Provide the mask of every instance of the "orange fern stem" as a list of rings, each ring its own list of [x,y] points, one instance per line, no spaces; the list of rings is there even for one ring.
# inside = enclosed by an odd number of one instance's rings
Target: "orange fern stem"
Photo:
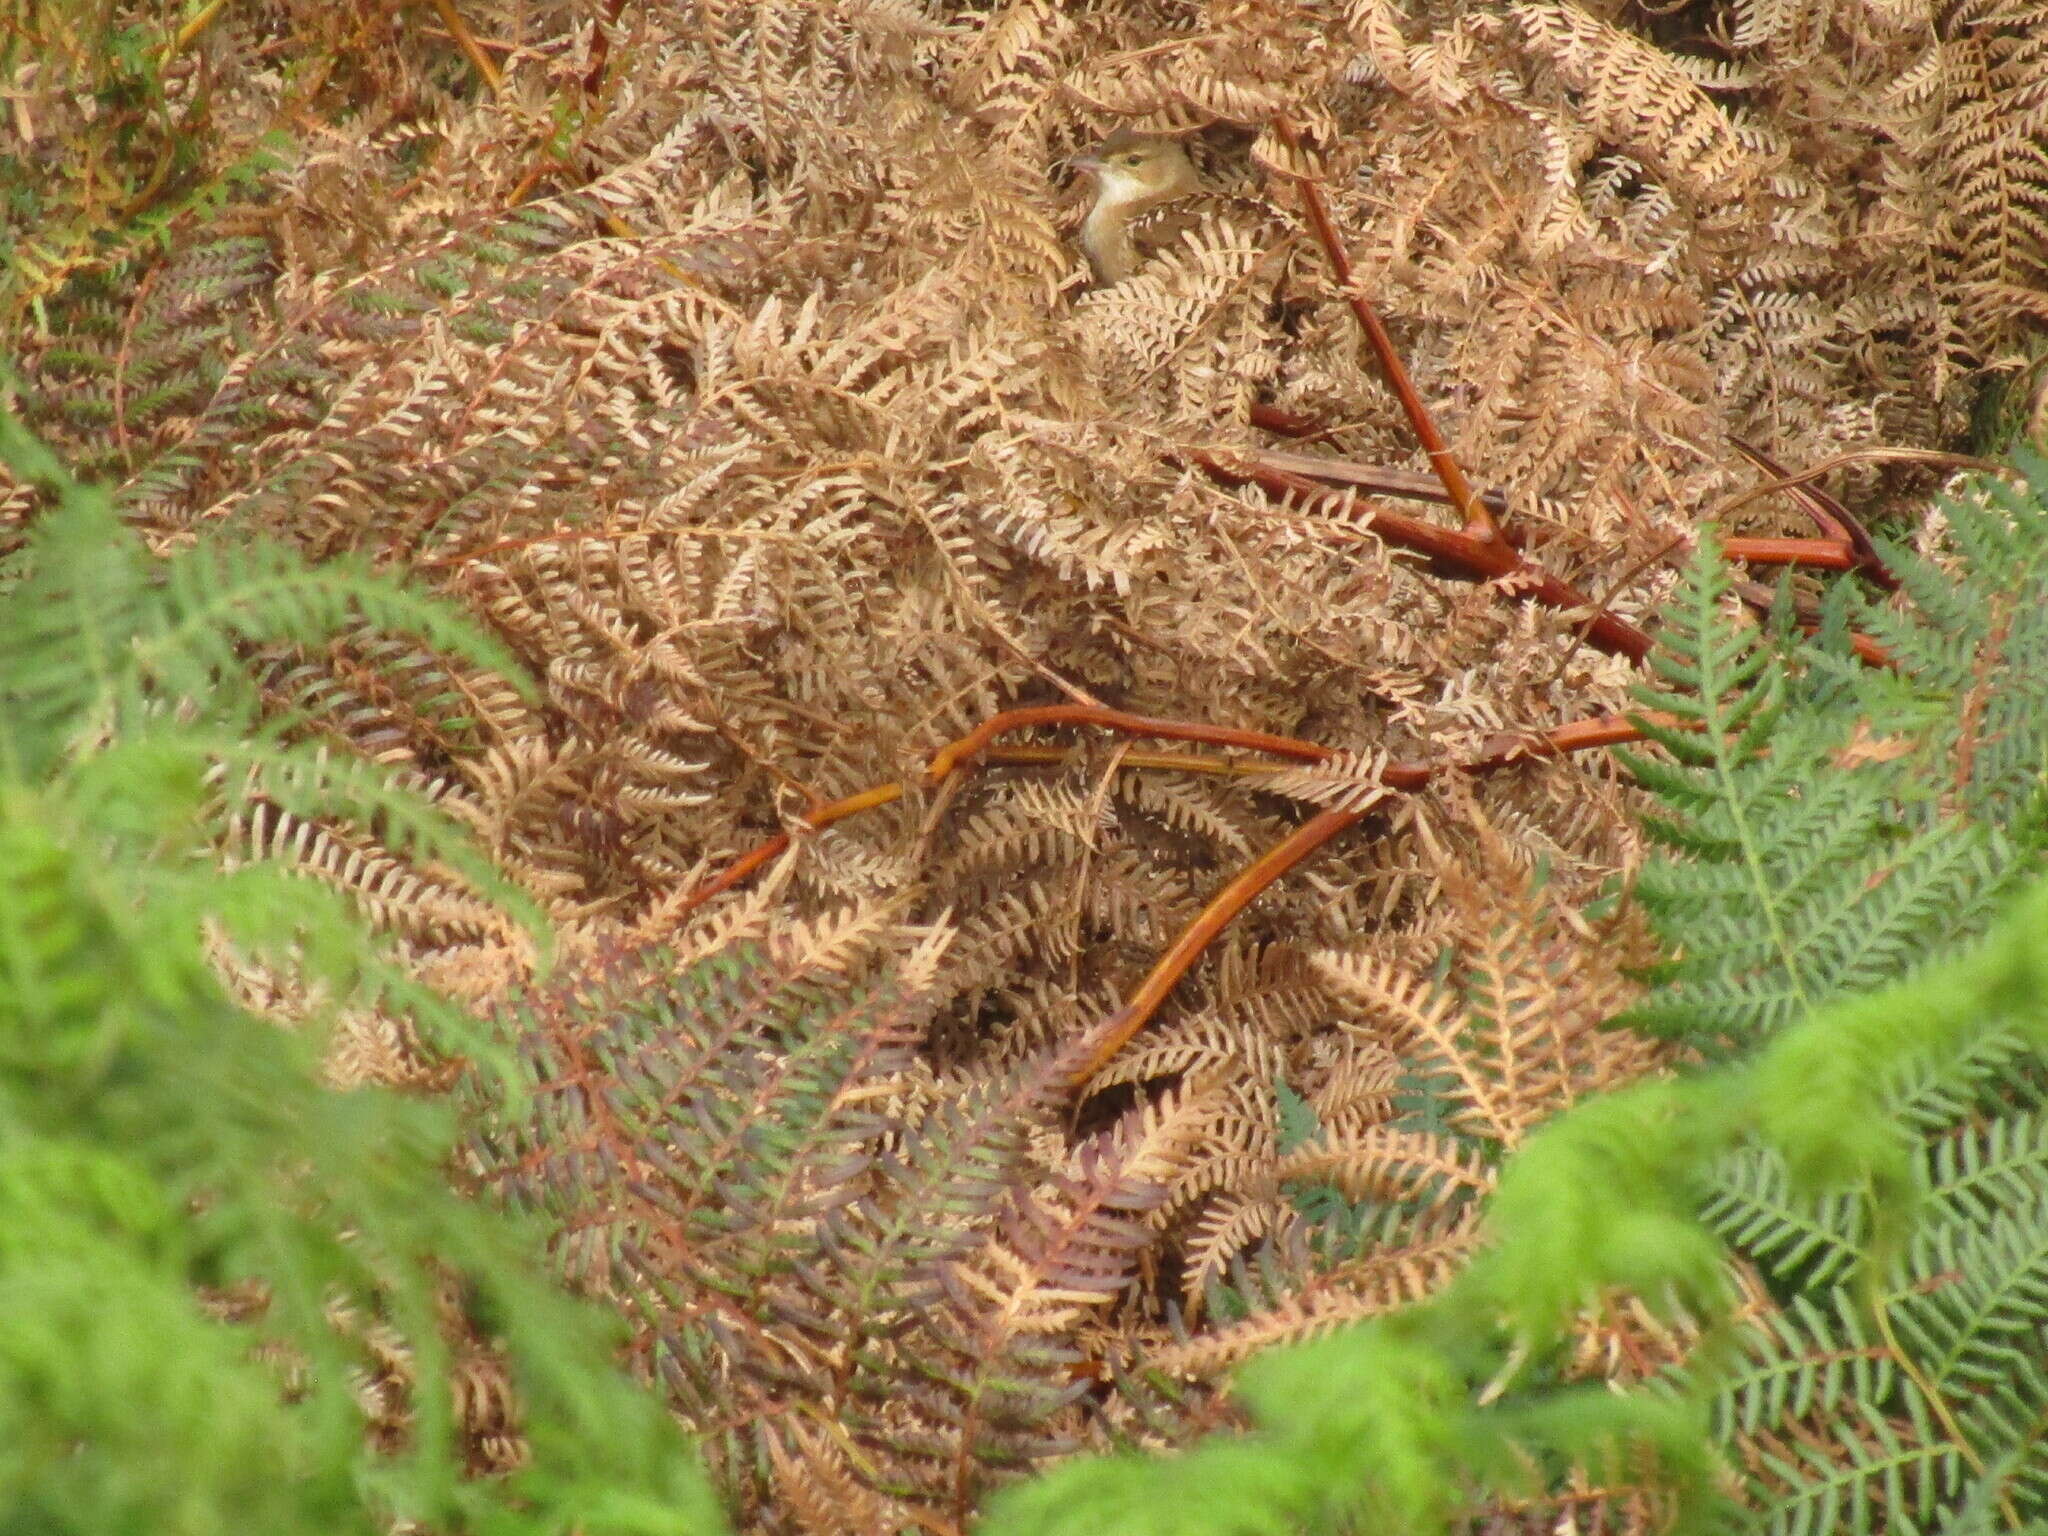
[[[1312,417],[1264,403],[1252,403],[1247,416],[1250,424],[1280,436],[1295,438],[1313,438],[1325,436],[1329,430]]]
[[[725,869],[690,894],[672,913],[676,921],[702,905],[737,886],[790,847],[794,836],[787,831],[772,835],[732,861]],[[838,821],[899,799],[906,790],[900,780],[878,785],[848,797],[811,808],[800,820],[799,832],[820,830]]]
[[[1795,475],[1761,450],[1739,439],[1731,439],[1734,447],[1753,464],[1774,478],[1768,485],[1746,493],[1716,510],[1721,517],[1746,501],[1778,491],[1786,492],[1814,521],[1825,537],[1848,544],[1855,557],[1851,567],[1886,590],[1897,591],[1900,582],[1887,566],[1866,529],[1841,501],[1810,482],[1842,460],[1838,459]],[[1998,468],[1986,461],[1958,455],[1927,455],[1915,450],[1887,450],[1887,456],[1893,454],[1919,461],[1929,457],[1979,468]]]
[[[1072,1091],[1081,1091],[1151,1019],[1207,945],[1262,891],[1335,837],[1362,819],[1369,811],[1323,810],[1242,870],[1210,900],[1159,959],[1129,1000],[1097,1029],[1083,1061],[1069,1081]],[[1573,751],[1640,740],[1643,732],[1627,718],[1610,715],[1566,724],[1535,736],[1495,738],[1482,757],[1456,766],[1469,773],[1489,772],[1525,758],[1558,756]],[[1429,764],[1396,764],[1386,766],[1379,777],[1390,788],[1408,792],[1423,788],[1439,769]],[[1671,717],[1652,715],[1651,719],[1677,725]]]
[[[1124,752],[1115,759],[1116,768],[1146,769],[1246,777],[1268,776],[1279,770],[1267,764],[1194,753],[1149,752],[1132,750]],[[980,755],[981,763],[1021,766],[1055,765],[1070,761],[1074,755],[1074,748],[1054,744],[986,748]]]
[[[1202,742],[1301,761],[1322,762],[1334,755],[1331,749],[1305,740],[1195,722],[1147,717],[1099,706],[1058,705],[1028,707],[1001,712],[935,753],[928,763],[924,781],[933,786],[984,761],[1047,762],[1067,756],[1067,748],[994,748],[995,739],[1011,731],[1048,726],[1090,725],[1136,737]],[[900,799],[908,786],[894,780],[841,799],[809,808],[792,831],[777,832],[733,860],[724,870],[684,898],[672,914],[676,920],[735,887],[790,848],[795,837]],[[1126,765],[1227,773],[1253,772],[1248,765],[1178,754],[1126,754]]]
[[[1499,538],[1495,521],[1462,472],[1404,366],[1379,315],[1356,285],[1351,264],[1318,181],[1301,175],[1296,179],[1306,214],[1348,304],[1371,345],[1414,430],[1453,505],[1463,517],[1465,536],[1488,543]],[[1292,123],[1283,117],[1274,119],[1274,130],[1291,151],[1301,152],[1300,138]]]
[[[939,783],[984,751],[998,737],[1017,730],[1048,726],[1094,726],[1141,738],[1191,741],[1236,748],[1308,762],[1324,762],[1334,755],[1333,749],[1306,740],[1203,723],[1142,716],[1102,706],[1068,704],[1026,707],[1001,712],[938,751],[929,762],[925,776],[930,783]]]
[[[595,99],[602,94],[606,85],[611,58],[611,31],[618,25],[624,6],[624,0],[609,0],[604,17],[594,25],[588,64],[580,84],[586,98]]]
[[[1724,552],[1728,558],[1753,564],[1794,565],[1804,568],[1850,571],[1858,568],[1858,555],[1848,543],[1829,539],[1730,537],[1724,540]]]
[[[1323,810],[1243,869],[1202,909],[1158,960],[1130,999],[1098,1028],[1088,1054],[1069,1082],[1074,1092],[1084,1088],[1152,1017],[1208,944],[1261,892],[1327,842],[1362,819],[1366,812]]]
[[[502,99],[504,92],[503,77],[465,23],[451,0],[432,0],[433,7],[460,48],[495,97]]]
[[[1556,757],[1591,748],[1630,744],[1644,739],[1644,733],[1636,722],[1642,720],[1673,730],[1692,728],[1691,723],[1660,711],[1639,711],[1626,715],[1610,714],[1567,723],[1536,734],[1503,733],[1488,740],[1480,757],[1460,765],[1465,771],[1475,773],[1491,771],[1522,759]]]
[[[1350,486],[1371,494],[1449,505],[1450,495],[1435,476],[1396,467],[1361,464],[1343,459],[1270,451],[1256,451],[1240,455],[1260,466],[1339,486]],[[1479,493],[1479,503],[1501,520],[1507,516],[1507,497],[1497,489]],[[1504,527],[1502,536],[1519,547],[1518,530]]]

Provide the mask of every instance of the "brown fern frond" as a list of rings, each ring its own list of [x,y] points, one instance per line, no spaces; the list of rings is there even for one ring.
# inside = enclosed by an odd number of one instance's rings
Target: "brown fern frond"
[[[289,121],[299,142],[174,210],[144,123],[97,165],[163,218],[87,239],[68,137],[91,130],[73,70],[10,76],[19,156],[65,212],[49,238],[21,223],[5,279],[22,414],[116,492],[124,517],[165,550],[212,531],[368,559],[462,604],[510,646],[535,695],[370,634],[244,658],[273,710],[338,753],[396,765],[561,927],[564,978],[534,991],[516,941],[460,881],[361,829],[249,807],[228,853],[282,855],[371,905],[420,970],[500,1015],[534,1063],[533,1116],[479,1131],[483,1182],[548,1213],[566,1272],[635,1319],[635,1363],[701,1432],[745,1525],[956,1528],[1007,1469],[1119,1435],[1162,1446],[1229,1413],[1210,1381],[1248,1351],[1425,1295],[1471,1251],[1492,1167],[1551,1113],[1665,1061],[1604,1021],[1638,941],[1579,910],[1639,856],[1628,784],[1585,749],[1628,739],[1627,692],[1673,566],[1709,514],[1761,556],[1816,533],[1800,503],[1762,497],[1738,440],[1821,488],[1830,561],[1932,471],[1869,446],[1951,447],[1983,359],[2023,376],[2048,269],[2039,0],[1983,0],[1936,19],[1909,7],[1736,0],[1723,9],[1367,0],[1320,6],[1008,1],[993,8],[726,0],[651,8],[463,0],[460,21],[502,80],[485,86],[456,29],[378,29],[297,1],[221,9],[165,77],[171,101],[205,75],[222,157]],[[1070,161],[1120,127],[1175,136],[1203,193],[1123,282],[1089,291]],[[345,1026],[335,1071],[435,1086],[437,1068],[387,1019]],[[1583,1370],[1627,1376],[1680,1347],[1623,1317],[1585,1320]],[[1638,1496],[1576,1487],[1501,1519],[1643,1522]],[[1436,459],[1485,492],[1448,514],[1408,499]],[[19,547],[43,496],[0,482],[0,552]],[[236,984],[286,1017],[305,1000],[223,959]],[[1064,1092],[1084,1044],[1117,1036],[1077,1104]],[[1407,388],[1360,342],[1366,294]],[[1197,1383],[1176,1404],[1149,1395],[1154,1366]]]

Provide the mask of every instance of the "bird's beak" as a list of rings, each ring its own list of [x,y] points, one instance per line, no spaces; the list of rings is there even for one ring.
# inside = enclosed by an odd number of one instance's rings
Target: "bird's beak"
[[[1097,174],[1105,169],[1106,162],[1096,155],[1089,154],[1072,157],[1068,163],[1070,168],[1078,172]]]

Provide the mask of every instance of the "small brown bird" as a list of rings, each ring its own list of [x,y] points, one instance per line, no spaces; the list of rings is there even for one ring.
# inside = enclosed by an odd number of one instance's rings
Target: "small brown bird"
[[[1198,216],[1198,210],[1179,206],[1206,194],[1204,184],[1181,143],[1172,137],[1135,133],[1125,128],[1111,135],[1093,153],[1075,158],[1071,165],[1094,176],[1097,194],[1081,228],[1080,242],[1100,285],[1114,284],[1133,274],[1151,253],[1174,240]]]
[[[1122,409],[1142,409],[1147,401],[1178,422],[1195,428],[1244,417],[1260,391],[1272,387],[1280,368],[1279,332],[1289,328],[1292,233],[1263,198],[1222,193],[1207,183],[1180,138],[1121,130],[1070,164],[1092,175],[1096,194],[1081,227],[1079,241],[1093,270],[1096,291],[1075,306],[1077,331],[1092,379]]]

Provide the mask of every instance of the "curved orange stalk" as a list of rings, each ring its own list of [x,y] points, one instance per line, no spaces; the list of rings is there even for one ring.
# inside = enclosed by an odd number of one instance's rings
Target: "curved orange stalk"
[[[1796,476],[1757,447],[1734,437],[1729,441],[1751,463],[1772,477],[1772,482],[1724,503],[1712,513],[1718,521],[1752,498],[1783,491],[1816,522],[1825,536],[1846,542],[1855,554],[1854,568],[1886,590],[1897,591],[1900,584],[1883,559],[1866,529],[1842,502],[1811,482],[1834,468],[1871,456],[1915,462],[1933,462],[1997,469],[1991,462],[1960,455],[1934,454],[1925,450],[1897,449],[1865,450],[1835,457]]]
[[[1192,753],[1152,752],[1129,749],[1117,758],[1114,767],[1148,769],[1249,777],[1266,776],[1280,771],[1271,765]],[[1070,761],[1074,755],[1073,747],[1049,744],[1042,746],[989,747],[980,754],[982,763],[1024,766],[1056,765]]]
[[[1332,750],[1313,742],[1252,731],[1131,714],[1101,706],[1059,705],[1022,708],[1001,712],[939,750],[927,764],[926,782],[939,784],[988,751],[996,738],[1013,730],[1052,725],[1092,725],[1134,736],[1194,741],[1249,750],[1301,761],[1322,762],[1334,755]],[[672,912],[676,920],[737,885],[792,846],[793,833],[786,831],[769,836],[683,900]],[[892,781],[808,810],[799,820],[798,832],[820,830],[847,817],[900,799],[907,786]],[[1228,773],[1252,771],[1249,766],[1201,759],[1183,760],[1176,754],[1160,754],[1159,766]],[[1041,750],[1064,756],[1068,749],[999,748],[1023,761],[1048,761]]]
[[[1238,873],[1194,918],[1158,960],[1130,999],[1098,1028],[1087,1057],[1069,1079],[1069,1088],[1077,1091],[1086,1086],[1154,1014],[1208,944],[1266,887],[1331,839],[1360,820],[1366,812],[1326,810],[1319,813]]]
[[[1161,957],[1124,1005],[1096,1028],[1086,1058],[1069,1079],[1070,1090],[1079,1091],[1145,1026],[1208,944],[1263,890],[1337,835],[1370,812],[1326,810],[1310,819],[1240,872],[1208,902]],[[1457,766],[1470,773],[1486,772],[1526,757],[1553,757],[1568,752],[1641,739],[1642,732],[1626,718],[1610,715],[1563,725],[1537,736],[1496,740],[1481,758]],[[1396,764],[1382,770],[1380,778],[1388,787],[1406,791],[1422,788],[1437,770],[1428,764]],[[1652,720],[1669,721],[1670,717],[1651,715]]]
[[[818,830],[862,811],[894,802],[904,793],[905,786],[900,782],[889,782],[827,804],[807,813],[803,819],[811,830]]]
[[[1071,705],[1030,706],[1001,712],[939,750],[930,760],[925,775],[932,784],[942,781],[1001,736],[1015,730],[1054,725],[1092,725],[1139,737],[1192,741],[1239,748],[1309,762],[1328,761],[1334,750],[1306,740],[1201,723],[1137,715],[1103,706]]]
[[[1324,435],[1327,429],[1310,417],[1265,403],[1254,403],[1249,408],[1248,419],[1251,424],[1279,435],[1298,438],[1318,437]]]
[[[1518,760],[1555,757],[1591,748],[1627,744],[1643,740],[1643,731],[1634,723],[1641,718],[1669,729],[1689,729],[1689,722],[1660,711],[1638,711],[1628,715],[1610,714],[1564,724],[1535,735],[1504,734],[1489,739],[1480,758],[1460,765],[1466,772],[1488,772]]]
[[[671,913],[676,921],[718,895],[728,891],[789,848],[793,839],[791,832],[776,833],[734,860],[726,869],[685,898]],[[872,787],[854,795],[813,808],[799,819],[803,824],[799,830],[818,830],[862,811],[893,802],[903,794],[905,786],[899,781]]]

